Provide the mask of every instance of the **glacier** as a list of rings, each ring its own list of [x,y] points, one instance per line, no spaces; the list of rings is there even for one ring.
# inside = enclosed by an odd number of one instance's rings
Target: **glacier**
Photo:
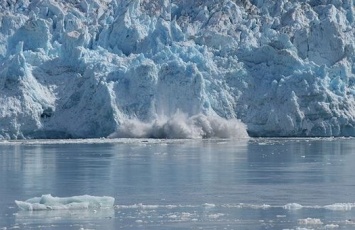
[[[355,136],[355,0],[301,0],[297,1],[249,0],[80,0],[7,0],[0,2],[0,139],[66,138],[130,137],[155,138],[186,138],[268,136],[298,137],[327,136]]]

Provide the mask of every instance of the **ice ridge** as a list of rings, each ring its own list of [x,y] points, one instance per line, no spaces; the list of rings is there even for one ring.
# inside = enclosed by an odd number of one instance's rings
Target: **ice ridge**
[[[16,1],[1,1],[0,8],[0,139],[45,138],[145,137],[174,138],[234,137],[259,136],[355,136],[355,24],[354,20],[355,0],[304,0],[300,1],[272,0],[218,0],[195,1],[173,0],[67,0],[63,1],[47,0],[40,1],[20,0]]]

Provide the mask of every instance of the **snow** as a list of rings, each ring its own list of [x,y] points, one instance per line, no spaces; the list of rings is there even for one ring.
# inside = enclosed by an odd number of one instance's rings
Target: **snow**
[[[113,208],[114,203],[115,199],[112,197],[105,196],[101,197],[86,195],[81,196],[65,197],[54,197],[49,194],[39,197],[35,197],[24,201],[15,201],[16,205],[22,210],[29,211],[52,210],[72,210],[104,208]]]
[[[253,0],[195,1],[171,0],[130,0],[40,1],[21,0],[0,2],[0,139],[131,137],[152,138],[204,138],[208,137],[239,138],[250,136],[355,136],[355,29],[354,20],[355,4],[354,0],[292,1]]]

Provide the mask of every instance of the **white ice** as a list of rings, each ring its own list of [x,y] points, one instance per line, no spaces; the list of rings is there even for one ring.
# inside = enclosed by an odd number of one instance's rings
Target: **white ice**
[[[65,197],[54,197],[49,194],[47,194],[40,197],[36,197],[29,199],[25,201],[15,201],[15,202],[19,209],[27,211],[53,210],[72,210],[89,209],[112,208],[114,204],[115,200],[113,197],[103,196],[102,197],[86,195],[79,196]]]
[[[355,136],[355,0],[294,1],[280,0],[216,0],[196,1],[174,0],[108,0],[62,1],[50,0],[42,1],[16,0],[18,1],[0,1],[0,139],[53,138],[143,137],[167,138],[244,137],[247,133],[252,136]]]

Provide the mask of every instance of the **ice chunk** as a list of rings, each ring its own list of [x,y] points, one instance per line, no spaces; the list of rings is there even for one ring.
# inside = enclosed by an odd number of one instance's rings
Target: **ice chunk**
[[[289,203],[285,205],[284,204],[283,208],[289,210],[295,210],[302,209],[303,207],[303,206],[297,203]]]
[[[115,199],[112,197],[104,196],[102,197],[86,195],[69,197],[54,197],[49,194],[39,197],[35,197],[24,201],[14,201],[21,210],[29,211],[48,210],[70,210],[87,209],[108,208],[112,208],[114,204]]]
[[[355,204],[353,203],[337,203],[333,204],[324,206],[325,209],[327,209],[335,211],[348,211],[355,207]]]
[[[306,218],[304,219],[299,219],[298,222],[299,224],[304,225],[323,225],[323,223],[320,219],[314,218]]]

